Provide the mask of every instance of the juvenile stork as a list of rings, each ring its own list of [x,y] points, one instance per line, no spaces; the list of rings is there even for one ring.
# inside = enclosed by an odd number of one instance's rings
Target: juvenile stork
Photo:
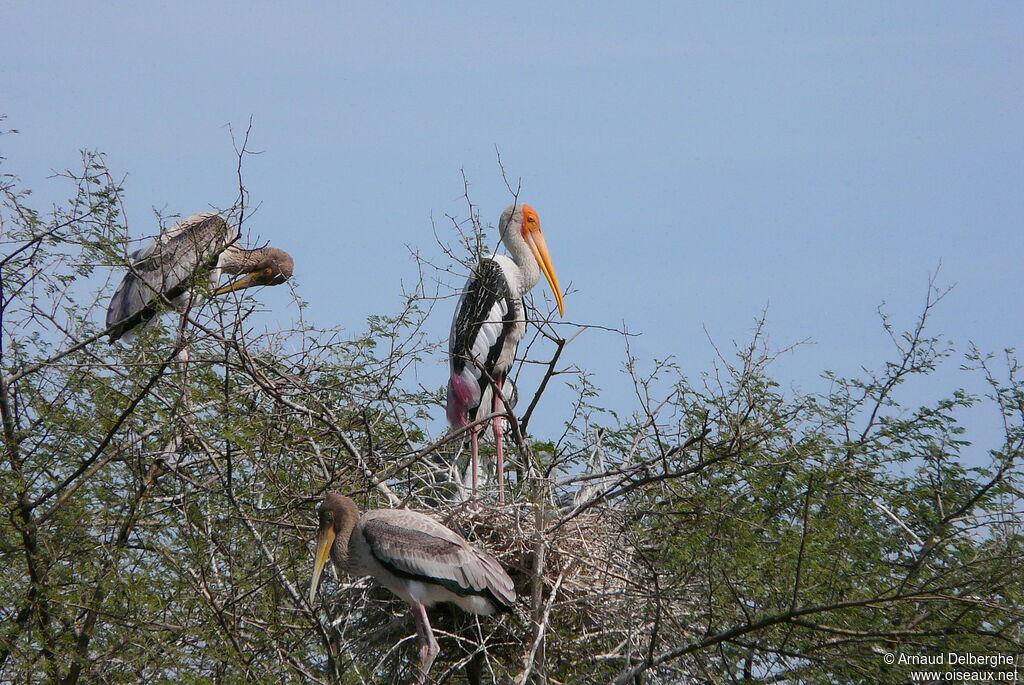
[[[537,284],[542,272],[552,289],[560,314],[564,317],[564,300],[536,211],[527,204],[513,204],[502,213],[499,223],[501,240],[512,257],[497,255],[481,260],[468,281],[455,311],[449,340],[450,370],[447,399],[447,417],[452,428],[457,429],[470,425],[472,496],[476,498],[479,465],[478,436],[483,425],[479,420],[491,413],[502,413],[510,395],[503,390],[519,344],[526,331],[525,309],[522,297]],[[503,421],[499,418],[491,422],[495,439],[499,504],[504,502]]]
[[[131,255],[131,267],[112,297],[107,312],[106,321],[111,343],[143,326],[159,314],[163,300],[168,300],[177,308],[187,308],[198,303],[203,297],[192,290],[198,275],[208,270],[212,296],[259,285],[279,285],[292,276],[293,262],[292,257],[282,250],[270,247],[246,250],[234,245],[238,235],[221,216],[213,213],[199,213],[183,219]],[[223,273],[245,275],[220,289],[216,287]]]
[[[319,528],[309,601],[314,603],[320,577],[328,558],[332,559],[339,570],[355,576],[371,576],[410,605],[418,637],[420,663],[419,684],[423,684],[439,649],[425,609],[439,602],[452,602],[468,613],[489,615],[497,611],[512,611],[516,598],[511,578],[492,556],[473,547],[462,537],[427,515],[407,510],[372,510],[360,515],[355,503],[348,497],[330,492],[319,508]]]

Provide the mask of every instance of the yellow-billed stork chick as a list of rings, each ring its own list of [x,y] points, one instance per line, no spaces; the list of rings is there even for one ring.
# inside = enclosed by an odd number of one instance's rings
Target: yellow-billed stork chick
[[[282,250],[273,247],[245,250],[234,245],[238,235],[221,216],[213,213],[201,213],[187,217],[164,231],[145,246],[130,256],[131,266],[111,299],[106,316],[106,324],[112,342],[148,323],[159,313],[164,299],[169,300],[175,307],[186,308],[198,304],[203,296],[192,290],[196,276],[208,269],[212,295],[219,295],[253,286],[282,284],[291,277],[294,265],[292,257]],[[245,275],[230,284],[216,288],[223,273]]]
[[[314,603],[319,579],[329,557],[340,571],[356,576],[371,576],[386,588],[409,604],[416,628],[419,645],[420,667],[419,684],[423,684],[439,649],[430,624],[426,609],[440,602],[454,603],[466,612],[487,615],[500,611],[512,611],[516,598],[512,580],[493,556],[472,547],[465,539],[428,515],[408,510],[371,510],[360,515],[352,498],[330,492],[319,507],[319,528],[309,600]]]

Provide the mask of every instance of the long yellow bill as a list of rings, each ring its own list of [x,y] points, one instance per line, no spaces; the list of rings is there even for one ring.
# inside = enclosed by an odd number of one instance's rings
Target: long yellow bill
[[[318,587],[321,574],[329,557],[336,535],[332,525],[321,527],[318,535],[312,580],[309,596],[310,605],[314,603],[316,594]]]
[[[565,308],[562,293],[543,234],[540,230],[527,232],[526,239],[540,267],[552,290],[557,303],[560,315],[564,317]]]
[[[257,281],[257,272],[253,272],[245,275],[237,280],[215,290],[212,295],[217,296],[261,284]]]

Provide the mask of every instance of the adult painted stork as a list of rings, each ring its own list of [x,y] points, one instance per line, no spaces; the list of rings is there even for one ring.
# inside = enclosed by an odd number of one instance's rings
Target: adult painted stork
[[[519,343],[526,333],[525,309],[522,297],[535,286],[543,272],[553,292],[560,314],[564,316],[564,300],[536,211],[527,204],[513,204],[502,213],[499,223],[501,240],[512,257],[498,255],[480,260],[460,299],[453,319],[449,341],[450,371],[447,400],[447,418],[455,430],[470,425],[472,492],[475,499],[478,483],[478,435],[484,424],[478,421],[492,412],[503,412],[509,393],[502,392]],[[503,421],[494,419],[491,423],[495,437],[499,503],[504,504]]]
[[[283,283],[291,277],[293,270],[293,258],[281,249],[269,247],[247,251],[233,244],[239,237],[222,216],[212,213],[201,213],[187,217],[163,232],[148,244],[131,255],[131,267],[112,297],[107,311],[106,322],[112,342],[146,324],[158,314],[165,298],[178,308],[187,308],[198,303],[203,297],[192,290],[197,274],[209,269],[209,281],[215,296],[258,285],[275,285]],[[216,288],[223,273],[244,275],[230,284]]]
[[[329,556],[339,570],[355,576],[371,576],[410,605],[418,637],[420,664],[419,684],[423,684],[439,649],[425,609],[439,602],[452,602],[468,613],[488,615],[498,611],[512,611],[516,598],[512,580],[492,556],[473,547],[463,538],[428,515],[407,510],[388,509],[366,511],[361,517],[354,500],[345,496],[330,492],[319,508],[319,527],[309,600],[313,605],[322,572]]]

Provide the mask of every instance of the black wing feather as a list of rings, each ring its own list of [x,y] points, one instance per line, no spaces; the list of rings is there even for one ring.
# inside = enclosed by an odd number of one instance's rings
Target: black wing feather
[[[496,372],[495,367],[506,337],[514,326],[517,313],[516,301],[500,264],[492,259],[482,259],[468,282],[453,320],[449,350],[453,375],[461,375],[466,382],[475,382],[478,389],[474,396],[479,400],[484,397],[489,380],[481,370],[481,365],[497,382],[502,374]],[[470,414],[476,407],[469,407]]]

